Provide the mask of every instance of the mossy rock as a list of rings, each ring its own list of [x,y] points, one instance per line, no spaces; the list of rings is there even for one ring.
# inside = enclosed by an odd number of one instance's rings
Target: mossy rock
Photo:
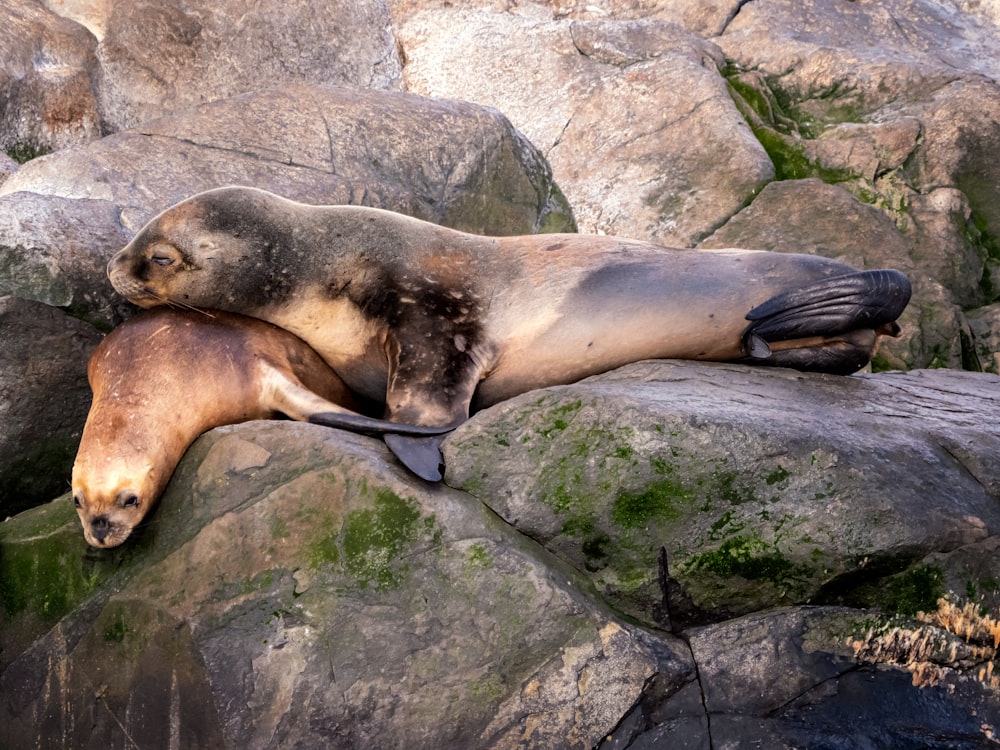
[[[352,746],[472,746],[493,738],[533,733],[548,747],[570,732],[595,746],[640,697],[659,660],[647,637],[617,621],[580,576],[462,492],[414,480],[375,439],[299,422],[260,422],[212,430],[190,448],[144,530],[115,550],[88,553],[69,497],[0,525],[0,572],[4,589],[3,690],[18,698],[4,708],[0,745],[21,746],[28,737],[59,738],[76,747],[122,731],[150,746],[169,735],[192,747],[252,747],[332,744]],[[87,577],[80,557],[98,560],[98,570]],[[676,655],[671,663],[687,675],[690,662]],[[661,638],[657,648],[675,651],[675,644]],[[26,625],[12,632],[6,622]]]
[[[446,441],[447,482],[478,497],[511,523],[586,574],[612,605],[644,622],[661,626],[720,619],[769,607],[819,601],[839,602],[850,590],[856,606],[881,606],[886,601],[879,587],[882,578],[904,574],[926,554],[947,547],[949,532],[975,539],[986,525],[1000,522],[994,495],[974,480],[967,482],[932,435],[949,427],[933,401],[902,420],[883,417],[883,398],[898,399],[900,374],[847,378],[703,363],[646,362],[572,385],[527,394],[484,412]],[[963,482],[974,509],[954,509],[952,481]],[[920,472],[932,454],[934,471]],[[964,399],[964,388],[957,385],[956,406]],[[983,435],[982,451],[997,442]]]

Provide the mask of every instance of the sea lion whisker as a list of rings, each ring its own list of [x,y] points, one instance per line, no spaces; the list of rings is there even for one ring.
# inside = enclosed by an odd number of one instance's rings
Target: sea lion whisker
[[[163,304],[176,309],[187,310],[199,313],[209,318],[214,319],[216,315],[203,308],[176,300],[163,300]]]

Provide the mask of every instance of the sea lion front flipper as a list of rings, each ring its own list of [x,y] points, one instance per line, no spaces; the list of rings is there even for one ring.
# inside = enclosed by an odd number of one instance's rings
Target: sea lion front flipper
[[[861,329],[878,330],[894,322],[904,310],[910,299],[911,287],[906,275],[894,270],[873,270],[852,273],[821,280],[775,296],[750,311],[746,316],[750,323],[743,333],[746,352],[751,353],[755,336],[769,343],[817,336],[833,336]]]
[[[298,381],[279,369],[264,364],[268,389],[265,399],[268,407],[294,420],[369,434],[383,434],[389,431],[403,435],[422,436],[438,436],[452,431],[456,425],[434,426],[403,424],[366,416],[336,404],[307,389]]]
[[[433,482],[439,482],[442,478],[443,457],[441,451],[441,445],[446,435],[441,435],[426,437],[419,437],[407,436],[395,433],[385,433],[384,440],[386,444],[404,466],[422,479]]]

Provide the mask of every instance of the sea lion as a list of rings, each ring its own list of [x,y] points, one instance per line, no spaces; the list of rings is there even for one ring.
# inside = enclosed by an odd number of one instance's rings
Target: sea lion
[[[291,333],[258,319],[216,311],[207,313],[162,308],[141,313],[114,329],[96,348],[87,366],[93,398],[72,472],[72,494],[89,545],[107,548],[122,544],[155,504],[184,452],[198,435],[215,426],[280,416],[375,434],[389,430],[414,435],[441,434],[441,430],[386,422],[356,412],[364,406],[315,352]]]
[[[228,187],[197,194],[157,215],[108,264],[109,277],[116,290],[139,306],[171,305],[221,308],[264,319],[290,330],[308,342],[358,394],[386,402],[386,419],[414,424],[453,424],[468,417],[469,412],[537,387],[567,383],[641,359],[662,358],[755,362],[842,373],[854,372],[869,361],[879,334],[899,334],[895,321],[910,299],[907,277],[892,270],[862,271],[823,257],[743,250],[695,251],[612,237],[565,234],[495,237],[471,235],[384,210],[354,206],[309,206],[254,188]],[[438,478],[438,467],[428,467],[424,478]]]

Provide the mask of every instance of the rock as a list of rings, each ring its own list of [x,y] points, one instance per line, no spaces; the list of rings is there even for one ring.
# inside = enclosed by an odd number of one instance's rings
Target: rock
[[[896,362],[911,367],[940,366],[981,368],[962,311],[993,302],[1000,288],[995,278],[1000,212],[996,207],[994,187],[1000,178],[991,155],[1000,144],[1000,90],[995,81],[996,28],[947,4],[913,0],[895,0],[873,7],[849,3],[829,5],[775,1],[745,5],[715,41],[736,64],[727,77],[754,132],[771,156],[779,181],[813,177],[844,188],[894,221],[911,261],[917,288],[915,308],[922,329],[916,338],[889,348]]]
[[[400,746],[419,747],[593,747],[641,697],[646,679],[663,670],[678,684],[692,678],[689,651],[676,637],[649,634],[621,622],[593,598],[580,578],[461,492],[417,483],[392,463],[387,450],[373,439],[300,423],[260,422],[213,430],[187,453],[151,524],[135,542],[106,555],[85,552],[82,536],[67,544],[64,529],[80,530],[68,496],[0,526],[4,618],[2,691],[5,695],[0,743],[22,747],[44,737],[47,747],[81,747],[125,733],[138,745],[223,748]],[[49,585],[51,572],[64,569],[67,580],[86,582],[45,611],[34,592]],[[18,657],[11,647],[44,622],[56,625]],[[242,469],[246,447],[268,453],[260,466]]]
[[[711,2],[695,0],[596,0],[550,0],[555,16],[589,20],[651,18],[678,24],[695,34],[708,38],[721,33],[736,14],[743,3],[738,0],[718,0]]]
[[[163,2],[145,5],[118,3],[109,6],[97,52],[101,71],[100,98],[103,116],[112,131],[119,131],[179,109],[263,88],[298,82],[360,86],[378,89],[394,89],[399,83],[400,63],[390,31],[388,10],[384,0],[363,0],[320,9],[308,0],[264,0],[249,6],[240,2],[196,2]]]
[[[12,174],[20,168],[17,162],[5,153],[0,153],[0,185]]]
[[[129,314],[131,306],[114,292],[107,277],[106,266],[110,254],[127,243],[129,235],[120,225],[118,207],[110,201],[93,199],[73,199],[23,191],[0,196],[0,294],[12,295],[67,309],[106,330]]]
[[[0,65],[0,89],[9,105],[0,119],[0,145],[29,155],[79,144],[194,105],[289,82],[359,86],[387,90],[399,87],[400,67],[384,0],[361,0],[317,13],[313,2],[264,0],[249,7],[238,3],[164,2],[149,5],[106,1],[85,3],[15,0],[0,11],[4,55]]]
[[[968,317],[971,329],[974,336],[979,361],[983,363],[983,370],[1000,375],[1000,305],[995,304],[971,312]]]
[[[397,35],[405,53],[404,83],[409,90],[432,96],[455,97],[499,108],[548,157],[556,180],[572,205],[581,230],[662,241],[666,244],[688,245],[705,236],[746,203],[773,175],[771,164],[736,109],[718,72],[725,62],[718,48],[673,25],[653,20],[560,22],[539,20],[516,14],[478,11],[444,10],[414,14],[398,23]],[[483,64],[471,67],[462,63],[473,56]]]
[[[206,105],[88,145],[31,162],[0,186],[0,196],[20,191],[109,201],[121,207],[123,224],[132,234],[157,212],[196,192],[233,183],[255,186],[312,203],[352,203],[391,209],[468,231],[503,234],[572,229],[572,217],[541,156],[498,112],[459,102],[434,101],[410,95],[302,84],[289,85]]]
[[[232,748],[359,746],[469,747],[719,747],[755,740],[769,747],[920,746],[979,747],[1000,718],[996,679],[980,665],[996,656],[990,612],[1000,603],[996,558],[999,486],[996,419],[999,377],[938,371],[835,378],[721,365],[661,362],[636,364],[574,386],[548,389],[480,413],[445,442],[450,484],[469,474],[469,493],[412,479],[377,440],[297,422],[256,422],[212,430],[188,451],[150,523],[123,548],[87,552],[68,496],[0,524],[0,602],[6,627],[0,633],[0,742],[16,748],[42,737],[48,747],[80,747],[126,735],[139,745]],[[582,477],[557,499],[579,521],[587,499],[601,494],[623,528],[580,550],[581,522],[541,529],[547,498],[513,507],[534,473]],[[629,555],[664,560],[642,606],[605,584]],[[645,492],[646,505],[635,504],[643,455],[657,457],[679,494]],[[487,471],[477,462],[485,435],[494,435],[507,414],[517,424],[495,448]],[[619,412],[613,441],[590,418],[598,403]],[[589,437],[588,453],[550,449],[574,431]],[[537,418],[550,412],[548,398],[566,424],[539,433]],[[721,564],[684,567],[686,545]],[[637,566],[618,578],[641,590],[646,572]],[[580,573],[593,577],[616,606],[608,610]],[[961,609],[946,586],[982,595]],[[705,467],[687,459],[684,443],[697,445]],[[809,595],[807,565],[826,583]],[[535,455],[529,471],[513,465],[516,453]],[[636,623],[636,617],[672,628],[680,637]],[[727,620],[753,597],[758,610]],[[780,404],[760,388],[765,381],[784,395]],[[698,589],[689,582],[710,572],[715,580]],[[793,605],[808,598],[847,606]]]
[[[391,14],[397,24],[423,10],[450,10],[456,8],[468,10],[492,10],[498,12],[508,12],[542,20],[559,19],[586,20],[591,21],[653,19],[677,24],[699,36],[710,37],[721,33],[738,11],[742,0],[724,0],[706,3],[702,0],[559,0],[510,2],[506,0],[389,0]]]
[[[614,606],[652,627],[714,621],[776,606],[811,602],[844,603],[850,590],[854,606],[886,606],[892,595],[886,577],[905,572],[932,553],[951,551],[994,535],[1000,521],[1000,429],[1000,379],[987,375],[932,371],[841,377],[718,364],[663,361],[640,363],[575,384],[527,393],[484,411],[445,442],[446,482],[489,504],[500,516],[584,573]],[[864,582],[883,581],[882,590],[860,591]]]
[[[90,392],[86,379],[86,366],[89,355],[100,339],[100,333],[91,326],[44,304],[8,296],[0,297],[0,423],[4,424],[0,436],[0,520],[45,501],[65,490],[90,403]]]
[[[926,654],[935,660],[919,664],[926,671],[917,675],[917,662],[908,665],[914,674],[901,666],[873,663],[855,653],[851,643],[876,637],[871,633],[880,629],[939,639],[959,651],[966,645],[954,635],[940,629],[892,625],[869,613],[832,608],[793,608],[752,615],[718,625],[693,630],[688,636],[705,694],[705,708],[710,718],[712,747],[757,746],[775,748],[917,747],[977,749],[988,745],[1000,716],[997,702],[988,685],[953,668],[942,654]],[[673,745],[637,742],[629,747],[665,747]],[[667,738],[662,731],[653,730],[651,739]],[[926,677],[933,672],[939,681],[932,683]]]
[[[36,0],[11,0],[0,8],[0,97],[6,104],[0,114],[0,149],[19,156],[22,161],[38,153],[93,139],[101,134],[101,118],[94,89],[97,66],[93,38],[84,27],[60,15]]]

